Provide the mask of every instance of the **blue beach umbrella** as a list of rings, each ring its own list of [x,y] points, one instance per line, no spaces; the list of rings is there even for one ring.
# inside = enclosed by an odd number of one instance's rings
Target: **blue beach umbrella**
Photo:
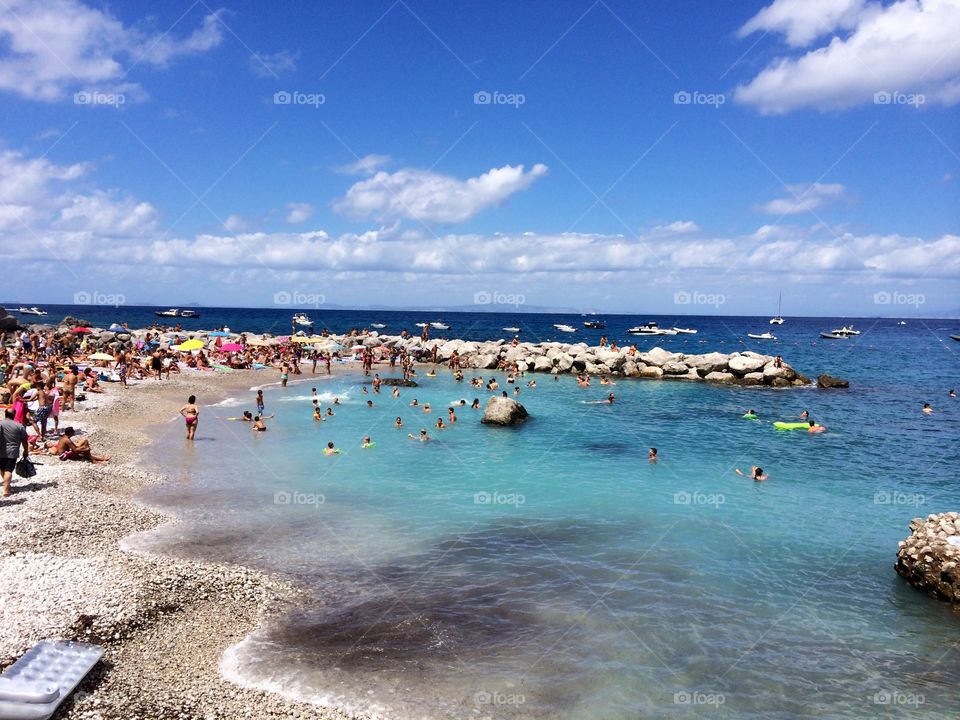
[[[231,333],[220,331],[216,331],[209,333],[210,338],[211,337],[230,337]]]

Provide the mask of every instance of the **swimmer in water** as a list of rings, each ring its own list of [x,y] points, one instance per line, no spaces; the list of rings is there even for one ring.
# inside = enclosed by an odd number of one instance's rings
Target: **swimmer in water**
[[[313,415],[313,420],[323,422],[324,420],[322,413],[319,406],[314,406]]]
[[[251,430],[259,432],[263,432],[267,430],[267,427],[263,421],[262,417],[258,415],[254,417],[252,427],[251,425]]]
[[[764,481],[768,479],[768,475],[764,474],[761,467],[751,466],[751,472],[749,476],[755,481],[759,482]],[[742,472],[739,468],[734,469],[737,475],[744,476],[748,476]]]
[[[374,406],[374,404],[372,400],[368,400],[367,403],[366,402],[368,408],[373,408]]]
[[[253,414],[249,411],[244,411],[241,417],[228,417],[223,419],[230,421],[253,422]]]
[[[934,411],[930,403],[924,403],[922,410],[923,413],[928,414],[932,414]]]
[[[809,419],[809,412],[805,409],[799,416],[800,419],[805,419],[803,420]]]
[[[328,407],[326,412],[326,416],[328,417],[332,417],[335,415],[332,409],[333,408]]]
[[[448,427],[447,426],[444,422],[442,417],[438,418],[437,422],[435,424],[435,428],[438,429],[445,429]]]
[[[658,453],[657,448],[650,447],[648,454],[648,459],[650,463],[654,463],[658,461]]]
[[[950,389],[948,392],[948,396],[952,398],[956,398],[957,396],[955,389]]]
[[[415,398],[410,402],[410,406],[412,407],[416,407],[418,406],[418,402],[416,398]]]
[[[333,401],[333,404],[336,405],[340,405],[341,403],[339,397],[335,397]]]
[[[398,387],[394,387],[392,393],[392,397],[396,398],[400,397],[399,389]]]
[[[368,449],[374,447],[375,443],[372,441],[370,436],[365,436],[362,443],[361,447],[364,449]]]
[[[322,453],[326,456],[331,456],[336,454],[340,454],[341,451],[335,447],[333,441],[327,443],[327,446]]]
[[[432,411],[429,403],[425,403],[422,409],[422,412],[427,413],[431,413]]]
[[[818,425],[812,418],[809,422],[809,427],[808,432],[812,434],[826,432],[827,428],[821,425]]]
[[[428,434],[426,428],[420,430],[419,437],[412,434],[408,434],[408,439],[418,440],[421,442],[431,441],[432,439]]]

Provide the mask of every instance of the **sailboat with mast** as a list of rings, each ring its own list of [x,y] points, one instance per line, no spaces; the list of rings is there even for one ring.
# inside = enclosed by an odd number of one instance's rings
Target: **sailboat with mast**
[[[785,322],[781,314],[782,292],[778,293],[778,294],[778,310],[777,315],[769,320],[769,324],[774,325],[781,325]]]

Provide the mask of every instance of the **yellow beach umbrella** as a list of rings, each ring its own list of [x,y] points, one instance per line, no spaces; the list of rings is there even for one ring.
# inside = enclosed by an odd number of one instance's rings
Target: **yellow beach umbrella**
[[[252,346],[269,346],[272,344],[269,340],[263,339],[254,338],[247,341],[247,345]]]
[[[175,349],[181,351],[189,351],[201,349],[204,347],[204,343],[198,339],[191,339],[182,343],[178,346],[175,346]]]
[[[93,354],[88,357],[89,360],[98,361],[111,361],[115,359],[112,355],[102,352],[98,352]]]
[[[310,337],[300,336],[295,336],[291,338],[291,342],[300,343],[305,343],[310,344],[320,342],[324,340],[324,338],[317,336]]]

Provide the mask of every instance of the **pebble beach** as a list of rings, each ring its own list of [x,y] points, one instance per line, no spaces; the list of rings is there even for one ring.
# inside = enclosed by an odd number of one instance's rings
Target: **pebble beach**
[[[104,658],[63,705],[56,717],[107,720],[114,718],[345,718],[354,716],[291,701],[262,691],[243,689],[221,678],[218,668],[222,651],[254,629],[279,601],[290,598],[297,590],[281,582],[241,567],[147,556],[122,549],[123,537],[156,527],[169,520],[133,499],[144,486],[164,480],[161,474],[144,469],[139,456],[150,440],[146,429],[171,417],[189,393],[212,399],[212,394],[250,386],[246,372],[229,375],[184,375],[165,382],[144,381],[125,390],[115,383],[102,394],[94,394],[61,419],[86,433],[94,447],[113,458],[106,464],[63,462],[54,457],[36,457],[38,474],[29,480],[15,478],[13,497],[4,500],[0,521],[0,582],[5,600],[0,611],[0,668],[5,668],[40,639],[52,637],[96,643],[107,649]]]

